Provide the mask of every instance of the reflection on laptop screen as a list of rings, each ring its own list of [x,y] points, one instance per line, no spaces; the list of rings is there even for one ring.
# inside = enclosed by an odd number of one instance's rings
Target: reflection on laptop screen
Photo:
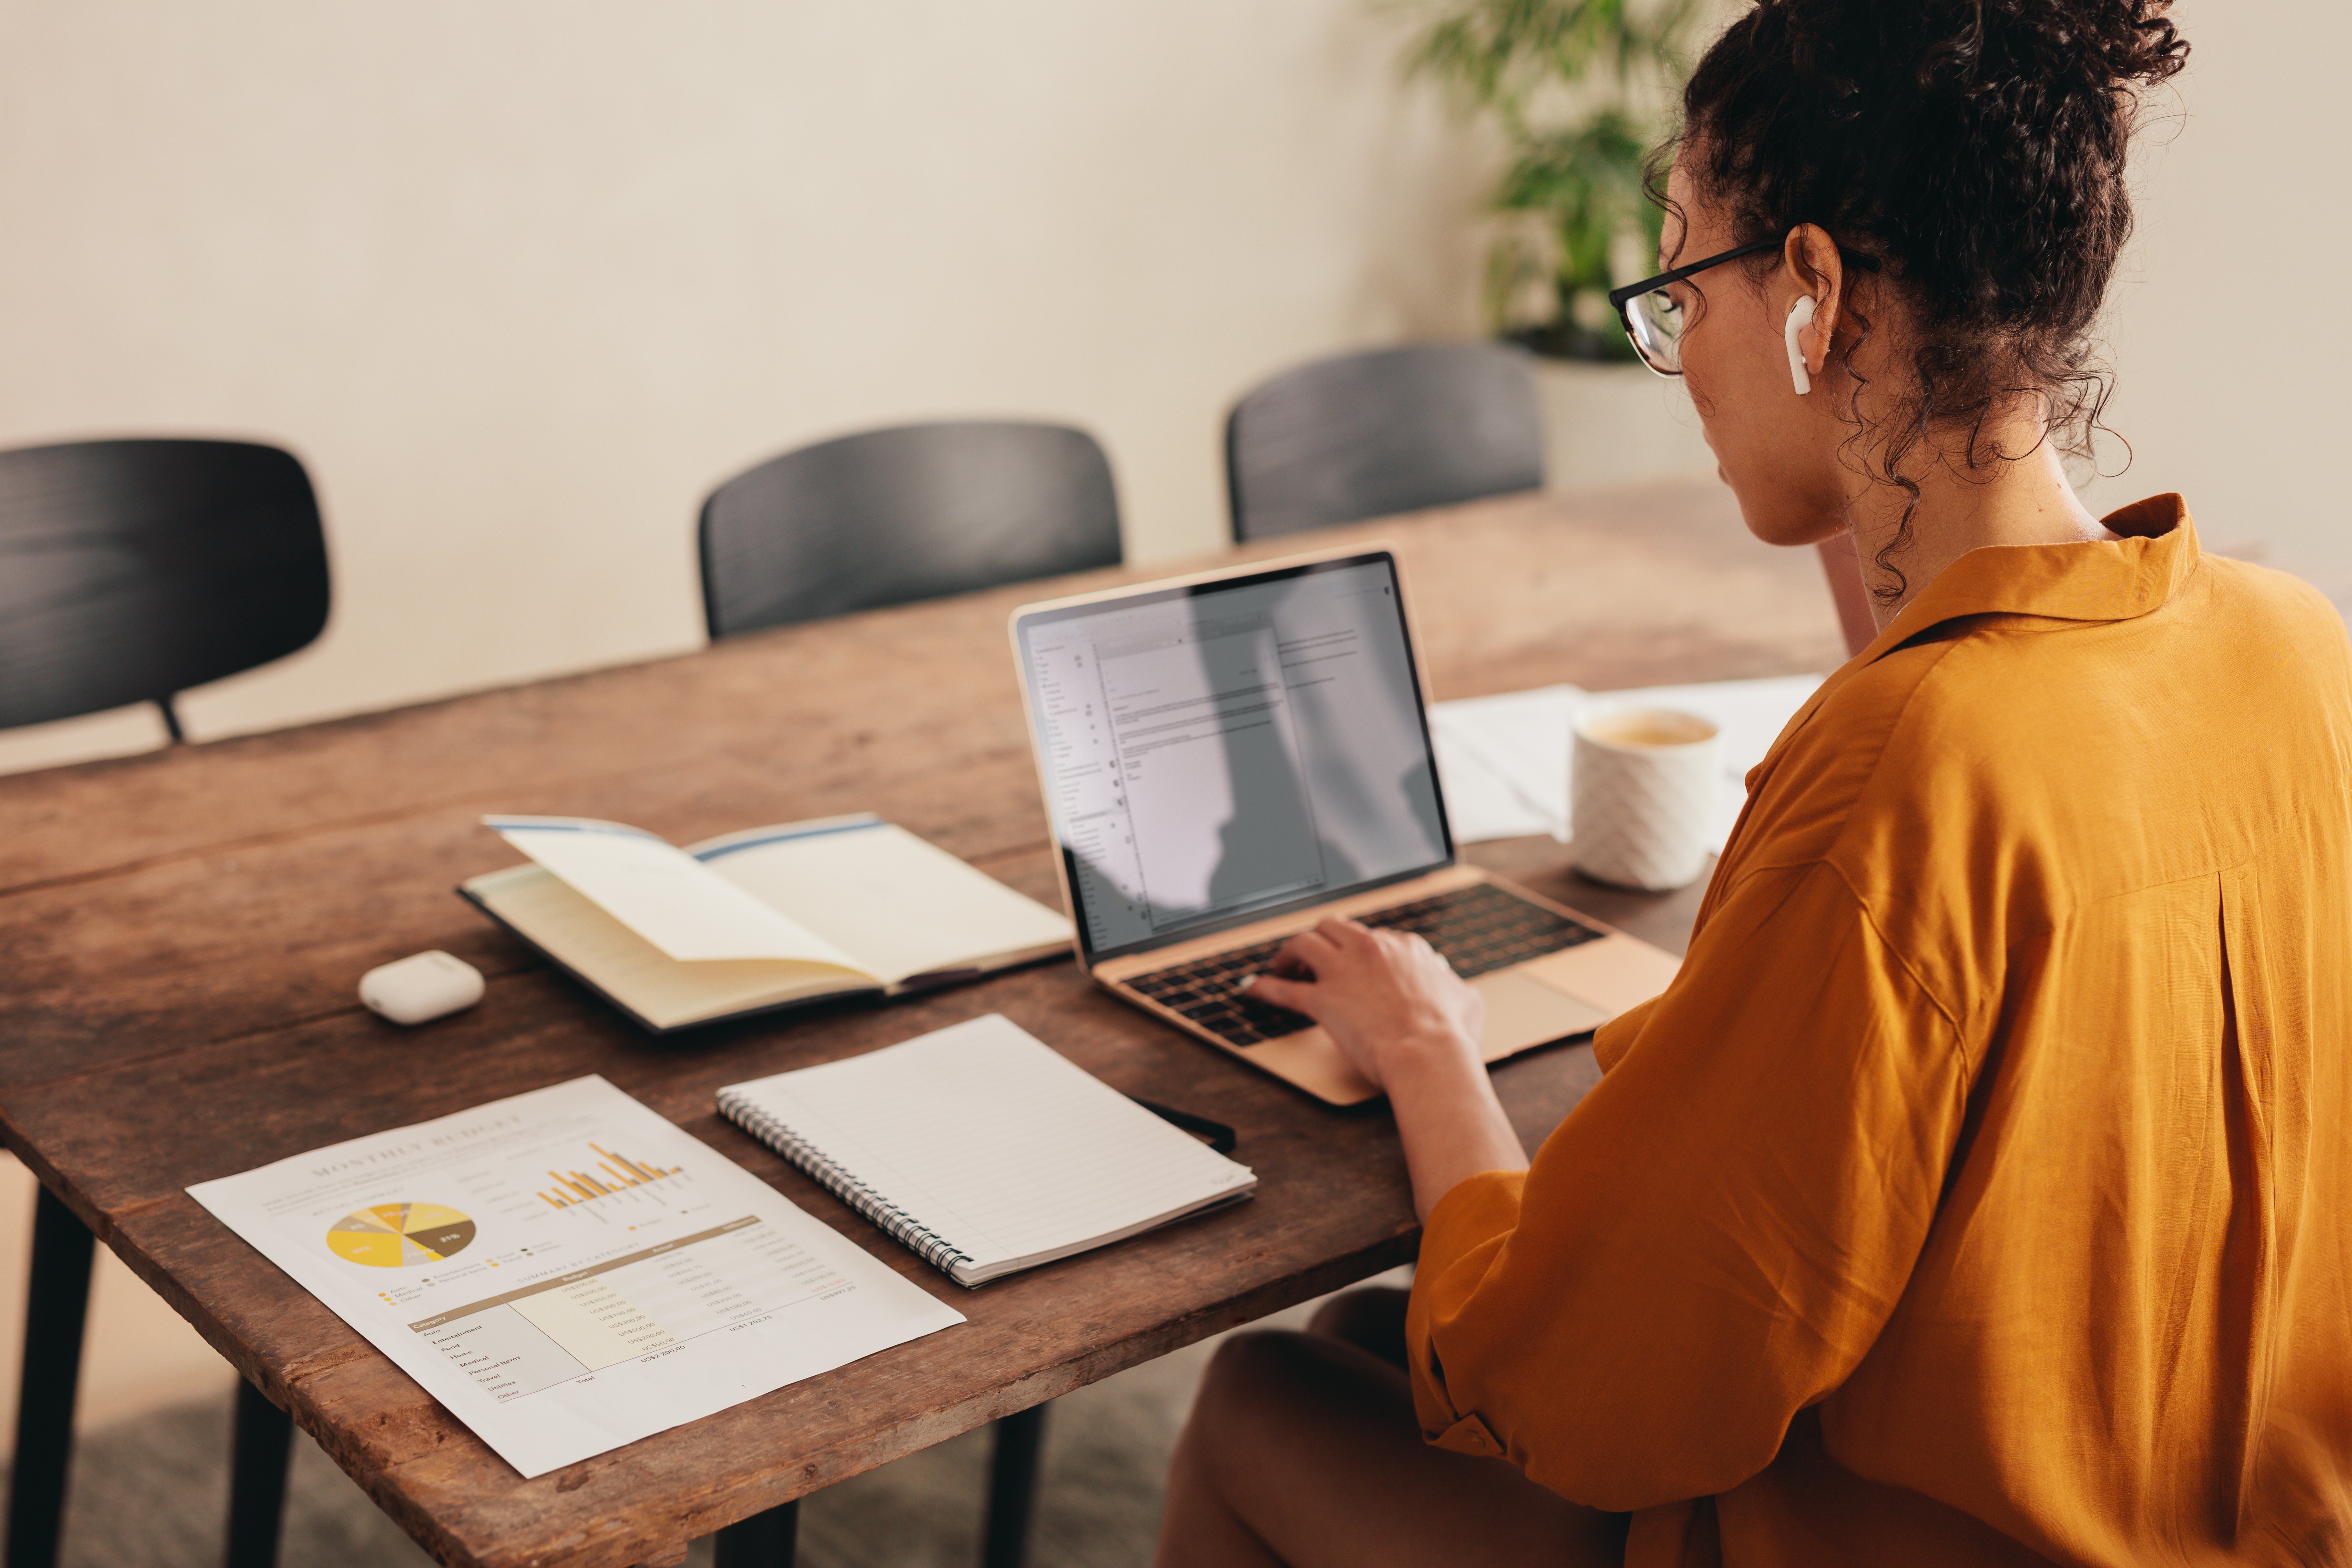
[[[1023,616],[1018,627],[1051,805],[1089,949],[1099,955],[1433,868],[1450,857],[1391,559],[1377,554]]]

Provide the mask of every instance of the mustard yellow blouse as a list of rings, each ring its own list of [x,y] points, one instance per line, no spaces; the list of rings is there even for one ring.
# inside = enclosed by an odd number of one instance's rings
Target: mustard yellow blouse
[[[1417,1405],[1427,1436],[1445,1448],[1505,1456],[1560,1495],[1634,1516],[1628,1564],[2315,1564],[2352,1563],[2352,647],[2333,608],[2290,577],[2202,554],[2179,497],[2161,497],[2106,519],[2121,542],[1976,550],[1947,570],[1797,715],[1759,768],[1672,989],[1601,1032],[1601,1082],[1543,1145],[1528,1172],[1475,1176],[1441,1202],[1427,1226],[1408,1324]]]

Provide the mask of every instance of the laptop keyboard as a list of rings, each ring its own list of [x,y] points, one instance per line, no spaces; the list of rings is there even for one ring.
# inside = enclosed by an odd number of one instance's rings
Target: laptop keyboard
[[[1485,882],[1357,917],[1367,926],[1419,933],[1449,961],[1455,972],[1465,979],[1599,938],[1601,932]],[[1178,1013],[1229,1044],[1246,1047],[1307,1028],[1311,1019],[1235,993],[1241,979],[1265,971],[1286,938],[1214,954],[1186,964],[1141,975],[1123,983],[1141,994]]]

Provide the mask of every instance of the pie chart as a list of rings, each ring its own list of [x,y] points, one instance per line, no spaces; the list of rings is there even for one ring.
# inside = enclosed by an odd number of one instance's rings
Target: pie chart
[[[372,1206],[343,1216],[327,1233],[328,1247],[337,1255],[354,1263],[381,1268],[397,1268],[439,1262],[464,1249],[476,1237],[476,1222],[455,1209],[430,1203],[394,1203]]]

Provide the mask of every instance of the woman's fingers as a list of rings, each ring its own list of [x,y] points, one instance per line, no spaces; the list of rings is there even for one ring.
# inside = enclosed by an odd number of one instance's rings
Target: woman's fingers
[[[1434,952],[1421,936],[1370,929],[1356,921],[1332,917],[1288,939],[1269,963],[1268,972],[1276,979],[1327,984],[1342,972],[1369,963],[1377,965],[1384,959],[1393,963],[1409,963],[1421,954]]]
[[[1323,927],[1344,923],[1326,921],[1322,925],[1296,934],[1277,952],[1266,973],[1244,978],[1235,988],[1258,1000],[1319,1019],[1316,1000],[1321,984],[1330,980],[1343,956],[1343,949]]]
[[[1322,1026],[1341,1053],[1375,1086],[1386,1082],[1396,1053],[1475,1053],[1485,1011],[1483,1002],[1454,972],[1444,957],[1419,934],[1369,928],[1352,921],[1328,919],[1285,942],[1265,973],[1244,979],[1237,989],[1253,999],[1303,1015]]]
[[[1359,985],[1383,971],[1398,978],[1433,962],[1450,970],[1421,935],[1371,929],[1355,921],[1333,917],[1289,938],[1271,961],[1262,980],[1278,984],[1263,988],[1245,982],[1242,987],[1259,999],[1315,1016],[1300,1000],[1319,986],[1328,986],[1345,978]]]
[[[1312,1016],[1318,988],[1311,983],[1287,979],[1269,973],[1244,977],[1236,989],[1253,999]]]
[[[1319,937],[1342,950],[1367,944],[1376,936],[1372,930],[1355,921],[1335,916],[1324,918],[1308,934]]]
[[[1340,950],[1318,928],[1297,933],[1289,939],[1276,954],[1269,967],[1276,975],[1291,979],[1311,981],[1318,977],[1330,960]],[[1318,958],[1325,962],[1318,966]]]

